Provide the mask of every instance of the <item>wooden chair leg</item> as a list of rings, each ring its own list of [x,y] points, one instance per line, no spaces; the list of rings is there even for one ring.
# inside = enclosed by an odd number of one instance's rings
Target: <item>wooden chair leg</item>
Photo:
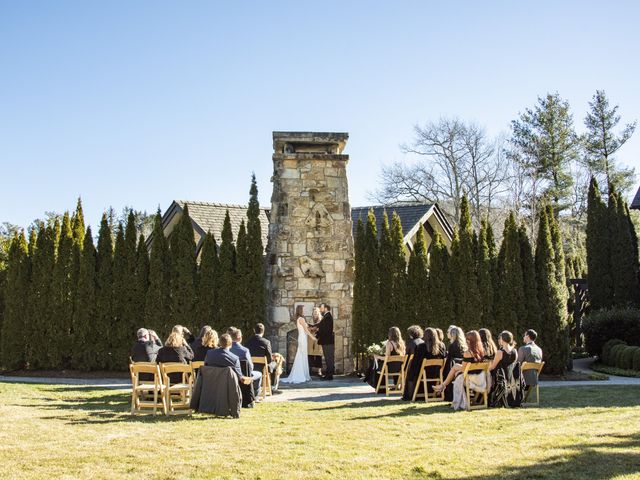
[[[379,379],[376,386],[376,393],[379,391],[383,377],[385,373],[384,370],[385,370],[383,366],[382,372],[381,370],[380,374]]]

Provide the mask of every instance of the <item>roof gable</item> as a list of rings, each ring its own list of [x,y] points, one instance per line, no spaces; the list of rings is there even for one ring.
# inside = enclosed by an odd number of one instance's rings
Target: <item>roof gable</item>
[[[630,208],[635,209],[640,209],[640,188],[639,188],[630,206]]]

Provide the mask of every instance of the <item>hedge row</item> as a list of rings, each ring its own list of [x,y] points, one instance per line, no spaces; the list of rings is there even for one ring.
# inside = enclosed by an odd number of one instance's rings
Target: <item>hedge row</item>
[[[636,345],[640,343],[640,309],[629,307],[620,308],[604,309],[589,314],[582,324],[585,342],[585,347],[588,352],[593,355],[603,356],[603,347],[608,340],[617,339],[631,345]]]
[[[624,341],[617,339],[611,339],[604,344],[602,350],[601,360],[603,364],[627,370],[633,370],[640,371],[640,347],[636,346],[630,346]]]

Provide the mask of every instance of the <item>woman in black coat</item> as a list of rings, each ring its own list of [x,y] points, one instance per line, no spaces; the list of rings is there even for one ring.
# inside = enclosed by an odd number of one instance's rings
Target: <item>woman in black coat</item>
[[[188,363],[192,360],[194,355],[192,350],[181,333],[174,330],[167,339],[164,346],[159,350],[156,359],[156,363]],[[170,374],[171,383],[180,383],[182,379],[182,374],[178,373]]]

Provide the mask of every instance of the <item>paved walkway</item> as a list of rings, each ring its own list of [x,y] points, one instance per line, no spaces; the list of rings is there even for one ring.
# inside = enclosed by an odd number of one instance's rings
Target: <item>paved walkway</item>
[[[279,393],[267,398],[268,402],[299,401],[313,401],[317,402],[336,401],[349,401],[355,403],[377,401],[390,401],[397,400],[398,396],[387,397],[373,394],[373,388],[358,378],[350,376],[336,376],[333,381],[324,381],[314,378],[311,382],[300,385],[282,385]],[[91,388],[104,388],[122,390],[129,390],[131,385],[129,379],[85,379],[0,376],[0,382],[69,385],[76,385]],[[640,378],[624,377],[610,375],[609,380],[603,381],[543,381],[539,384],[544,387],[595,386],[624,385],[640,385]],[[579,372],[590,373],[589,366],[593,359],[583,359],[574,361],[574,369]]]

